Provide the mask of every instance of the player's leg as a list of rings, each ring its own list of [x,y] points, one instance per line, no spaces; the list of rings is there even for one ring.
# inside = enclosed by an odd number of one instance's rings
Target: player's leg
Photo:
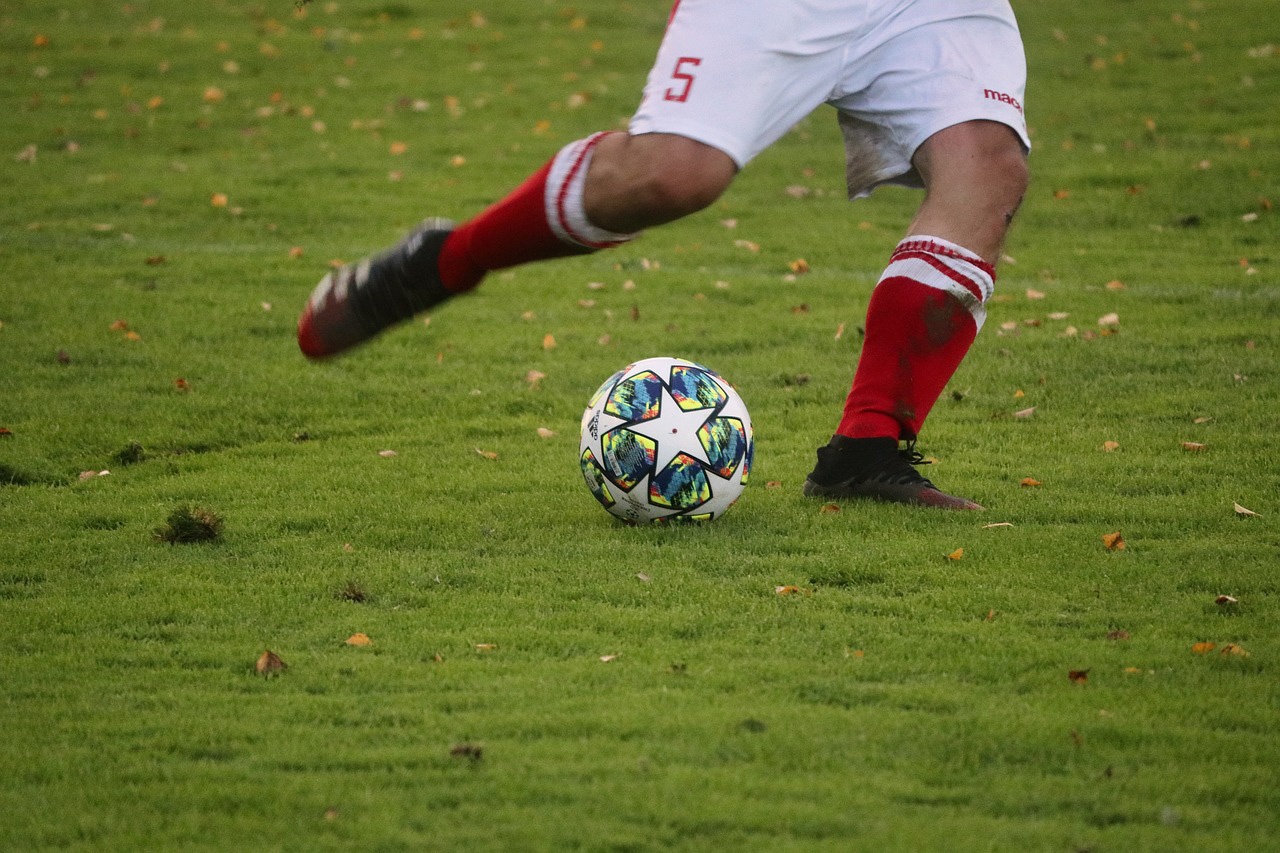
[[[600,133],[567,145],[507,196],[457,228],[445,220],[428,220],[396,246],[381,255],[331,272],[318,284],[299,321],[298,338],[302,351],[312,359],[336,355],[407,319],[479,284],[487,272],[520,264],[590,252],[625,242],[638,230],[676,220],[713,202],[731,182],[737,167],[725,153],[697,141],[669,134]]]
[[[932,407],[967,352],[985,318],[985,303],[994,289],[995,267],[1007,230],[1027,185],[1025,128],[1021,121],[1021,52],[1011,14],[1002,22],[983,19],[972,42],[992,48],[1003,41],[1014,61],[991,68],[975,65],[992,77],[975,81],[971,72],[956,75],[955,92],[934,105],[924,104],[913,126],[930,131],[911,155],[911,172],[899,177],[925,186],[925,200],[874,289],[867,311],[863,348],[843,414],[832,441],[818,452],[818,464],[804,485],[807,495],[862,496],[957,509],[979,508],[973,501],[944,494],[912,468],[912,445]],[[931,63],[929,48],[935,36],[945,36],[948,49],[954,48],[957,28],[948,20],[945,30],[912,30],[899,43],[905,50],[892,62],[886,79],[897,81],[930,71],[912,65],[919,56]],[[858,138],[875,142],[875,110],[870,108]],[[895,153],[872,144],[868,149],[892,165]],[[909,441],[907,453],[899,453],[900,440]],[[877,180],[895,173],[891,166]]]
[[[974,502],[942,493],[898,454],[899,440],[914,441],[930,411],[973,343],[985,315],[983,305],[994,287],[995,263],[1027,183],[1026,156],[1020,140],[1006,125],[979,120],[942,130],[923,145],[915,160],[926,186],[926,200],[875,288],[867,312],[863,348],[841,421],[831,443],[819,451],[820,462],[805,487],[810,494],[862,495],[956,509],[979,509]]]

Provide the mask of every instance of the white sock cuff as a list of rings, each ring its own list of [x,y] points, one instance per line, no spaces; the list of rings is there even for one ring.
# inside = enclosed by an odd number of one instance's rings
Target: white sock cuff
[[[945,239],[923,235],[912,235],[901,241],[895,249],[881,279],[903,276],[951,294],[969,310],[980,330],[986,317],[985,303],[994,293],[995,269],[975,253]]]
[[[562,241],[595,249],[612,247],[633,239],[637,235],[615,233],[591,224],[585,213],[583,198],[586,177],[595,146],[608,132],[600,132],[565,146],[554,157],[546,182],[545,209],[547,220],[553,232]]]

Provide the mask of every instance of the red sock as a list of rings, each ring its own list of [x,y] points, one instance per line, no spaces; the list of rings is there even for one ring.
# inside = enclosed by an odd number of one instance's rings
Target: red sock
[[[984,304],[994,287],[994,269],[971,252],[938,238],[914,236],[900,242],[872,295],[866,316],[866,336],[853,383],[837,433],[852,438],[890,437],[911,440],[918,434],[927,415],[969,349],[985,317]]]
[[[457,292],[476,287],[487,272],[529,262],[587,253],[623,242],[632,236],[612,233],[590,226],[582,209],[582,192],[594,145],[606,134],[600,133],[566,146],[510,194],[452,232],[443,245],[439,261],[441,279],[447,289]]]

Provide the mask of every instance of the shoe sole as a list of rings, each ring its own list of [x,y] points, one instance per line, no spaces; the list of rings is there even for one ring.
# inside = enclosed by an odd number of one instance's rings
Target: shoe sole
[[[968,499],[948,494],[934,488],[926,488],[869,483],[855,485],[846,482],[829,486],[823,486],[807,478],[802,489],[806,497],[841,499],[868,499],[886,502],[962,511],[979,511],[985,508],[981,505]]]

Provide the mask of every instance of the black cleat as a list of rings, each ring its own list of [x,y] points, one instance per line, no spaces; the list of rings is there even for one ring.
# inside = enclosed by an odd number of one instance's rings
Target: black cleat
[[[883,501],[957,510],[982,510],[982,506],[968,499],[943,493],[912,466],[926,463],[911,443],[900,451],[897,440],[890,438],[853,439],[837,434],[829,444],[817,450],[818,463],[803,485],[804,496],[830,498],[868,498]]]
[[[313,291],[298,322],[297,336],[300,349],[310,359],[323,359],[339,354],[372,338],[386,329],[434,306],[456,294],[444,288],[439,276],[438,261],[441,247],[453,228],[453,223],[442,219],[427,219],[397,245],[380,254],[326,274]]]

